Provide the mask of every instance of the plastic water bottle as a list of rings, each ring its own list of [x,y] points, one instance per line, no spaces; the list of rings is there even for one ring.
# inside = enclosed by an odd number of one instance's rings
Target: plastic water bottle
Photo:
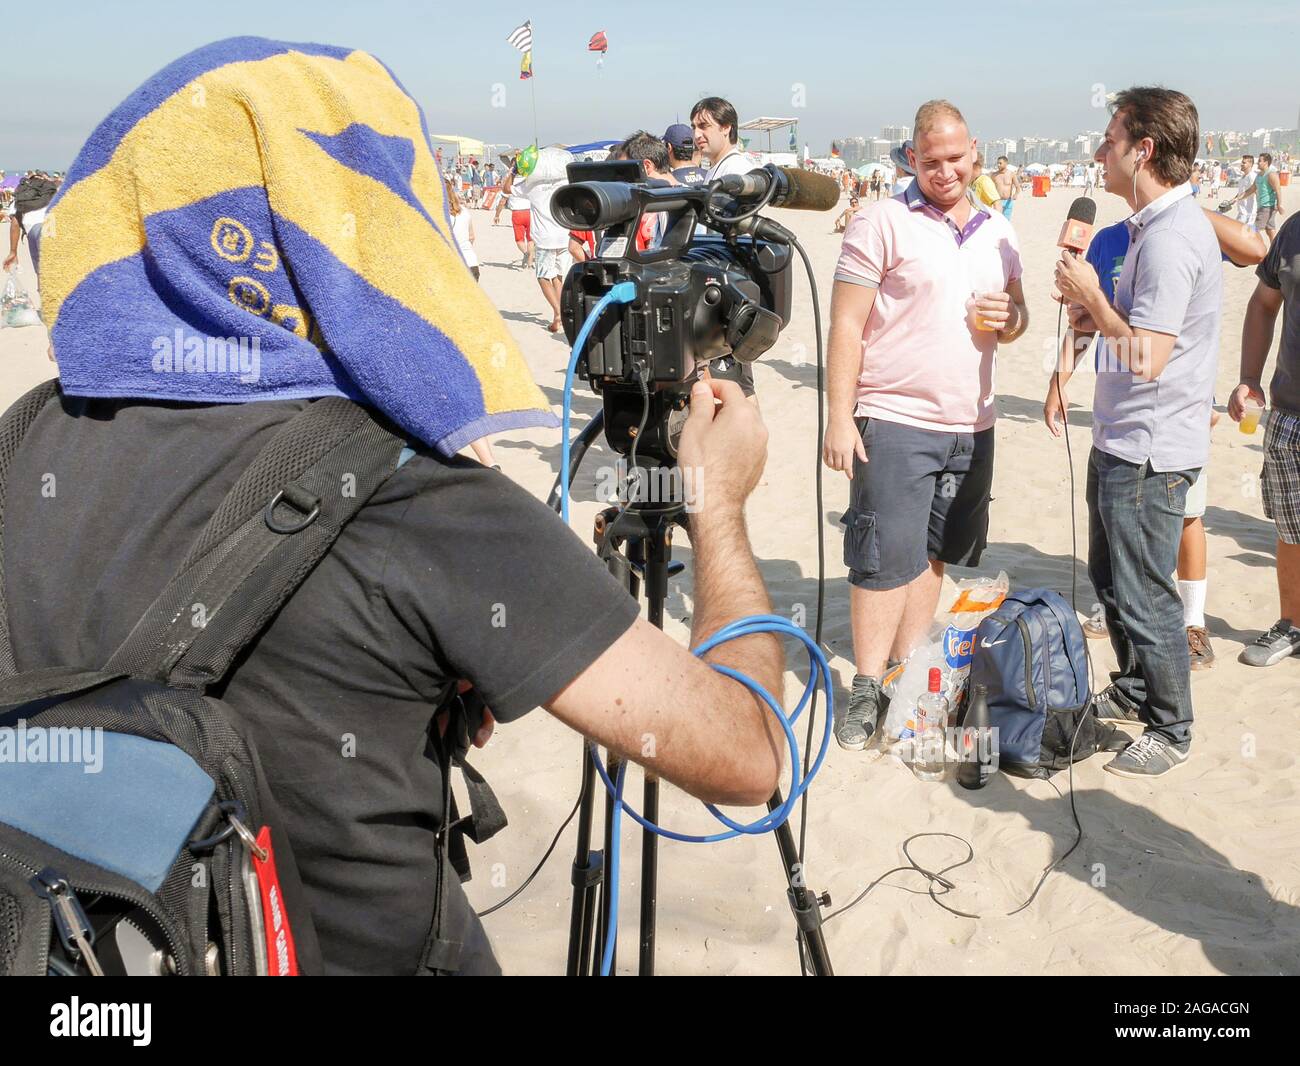
[[[938,667],[929,669],[928,690],[917,700],[916,717],[916,736],[913,742],[913,770],[918,779],[929,781],[941,780],[944,776],[946,735],[948,720],[949,701],[942,693],[942,672]]]

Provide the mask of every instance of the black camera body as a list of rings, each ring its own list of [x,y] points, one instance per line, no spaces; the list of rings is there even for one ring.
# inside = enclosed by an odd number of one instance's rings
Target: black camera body
[[[597,233],[599,256],[570,268],[561,293],[561,320],[570,345],[600,300],[620,282],[631,282],[637,291],[634,301],[607,309],[594,326],[580,354],[577,373],[604,397],[606,439],[615,450],[628,455],[635,436],[638,455],[671,464],[691,385],[706,366],[713,376],[749,378],[743,367],[771,348],[791,316],[791,248],[749,236],[727,223],[742,205],[707,188],[618,181],[580,181],[585,176],[637,175],[640,170],[611,170],[620,164],[574,164],[569,167],[571,184],[555,192],[551,208],[560,224]],[[658,244],[638,251],[635,240],[646,215],[663,214]],[[696,233],[702,222],[719,231]]]

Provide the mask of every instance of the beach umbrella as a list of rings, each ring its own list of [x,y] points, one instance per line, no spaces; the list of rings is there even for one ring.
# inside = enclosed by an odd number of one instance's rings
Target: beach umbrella
[[[1044,165],[1040,163],[1033,163],[1025,166],[1024,169],[1026,173],[1033,175],[1041,175],[1047,173],[1048,168]]]
[[[877,171],[885,171],[887,167],[877,162],[871,162],[858,167],[854,172],[858,177],[863,178],[869,177],[873,173]]]

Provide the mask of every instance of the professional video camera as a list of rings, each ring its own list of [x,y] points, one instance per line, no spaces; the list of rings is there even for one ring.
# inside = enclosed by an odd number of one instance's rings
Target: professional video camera
[[[598,302],[619,282],[633,282],[637,297],[600,317],[580,355],[577,373],[603,398],[605,439],[622,455],[630,452],[663,465],[672,465],[692,383],[706,365],[712,375],[752,382],[747,366],[772,346],[790,318],[792,233],[757,213],[767,205],[825,209],[834,207],[839,191],[828,178],[773,166],[694,187],[638,181],[644,174],[636,162],[570,164],[568,185],[553,194],[551,212],[563,226],[596,233],[597,257],[573,266],[566,278],[561,297],[562,323],[571,345]],[[637,248],[644,218],[662,214],[657,240],[650,247]]]

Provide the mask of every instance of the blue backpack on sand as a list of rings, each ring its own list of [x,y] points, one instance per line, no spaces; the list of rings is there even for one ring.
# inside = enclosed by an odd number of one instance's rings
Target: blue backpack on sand
[[[1073,738],[1073,761],[1079,761],[1101,750],[1108,750],[1116,731],[1091,714],[1091,697],[1085,637],[1071,606],[1059,593],[1044,588],[1009,594],[1000,607],[978,625],[969,684],[986,686],[990,723],[995,729],[999,768],[1014,776],[1045,778],[1069,765]]]

